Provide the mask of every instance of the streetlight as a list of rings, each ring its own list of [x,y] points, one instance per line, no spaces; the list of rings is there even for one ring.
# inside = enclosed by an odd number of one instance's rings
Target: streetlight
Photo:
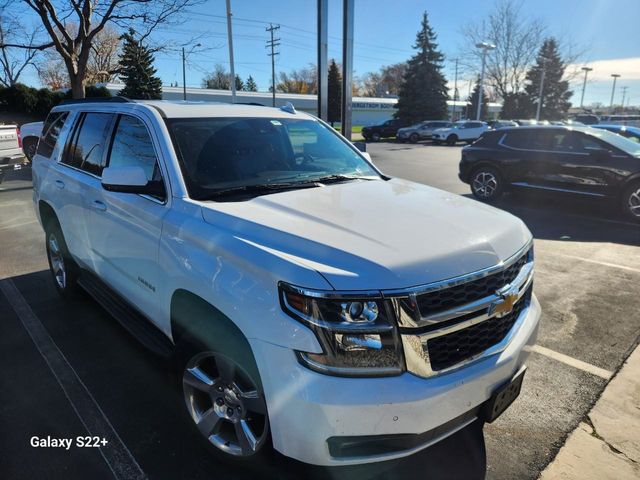
[[[476,120],[479,121],[481,114],[481,107],[483,95],[483,86],[485,70],[486,56],[488,51],[496,48],[496,46],[487,42],[481,42],[476,44],[476,48],[483,49],[482,58],[482,62],[481,75],[478,92],[478,104],[477,109]]]
[[[183,81],[183,100],[185,101],[187,100],[186,85],[186,68],[185,66],[186,62],[186,58],[185,49],[183,45],[182,50],[182,59]],[[188,53],[191,54],[195,48],[197,48],[201,46],[200,42],[192,47]]]
[[[541,107],[542,103],[542,99],[546,70],[546,66],[548,59],[546,58],[542,58],[542,70],[540,84],[539,89],[538,102],[536,116],[536,121],[539,121],[540,117]]]
[[[592,71],[593,69],[594,68],[586,67],[582,67],[581,69],[585,72],[581,98],[580,106],[581,110],[583,108],[583,104],[586,86],[588,72]]]
[[[614,94],[615,93],[616,81],[621,75],[619,74],[611,74],[611,77],[613,77],[613,84],[611,97],[610,106],[610,110],[614,109],[613,108]]]

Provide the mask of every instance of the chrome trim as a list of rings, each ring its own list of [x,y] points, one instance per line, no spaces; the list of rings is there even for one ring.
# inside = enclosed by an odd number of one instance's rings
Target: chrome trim
[[[522,326],[531,309],[532,305],[531,303],[521,311],[513,326],[502,341],[483,351],[477,354],[467,358],[452,366],[436,371],[431,369],[431,365],[428,359],[419,362],[415,361],[410,364],[408,360],[418,357],[422,358],[428,353],[423,350],[422,343],[418,342],[411,342],[411,339],[417,339],[417,337],[404,335],[401,336],[404,349],[406,362],[408,371],[418,376],[426,378],[451,372],[464,367],[472,363],[500,353],[506,349],[517,332]],[[415,350],[419,344],[420,351]],[[412,354],[407,354],[409,350]]]
[[[512,185],[522,187],[553,191],[568,193],[572,193],[590,196],[604,197],[607,195],[597,193],[568,189],[553,187],[537,185],[533,185],[526,182],[514,182],[510,184]]]
[[[517,297],[516,301],[520,300],[533,279],[534,265],[532,260],[524,265],[514,280],[509,284],[498,290],[503,294],[496,293],[466,304],[444,311],[429,315],[422,315],[418,327],[440,323],[470,314],[484,309],[488,309],[491,305],[502,300],[505,293],[516,290]]]

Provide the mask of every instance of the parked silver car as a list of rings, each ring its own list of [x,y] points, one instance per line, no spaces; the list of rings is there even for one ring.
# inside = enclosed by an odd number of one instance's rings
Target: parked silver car
[[[420,140],[431,139],[433,131],[439,128],[446,128],[451,126],[451,122],[445,121],[423,121],[423,122],[407,127],[399,129],[396,137],[397,141],[402,142],[411,141],[409,142],[415,143]]]

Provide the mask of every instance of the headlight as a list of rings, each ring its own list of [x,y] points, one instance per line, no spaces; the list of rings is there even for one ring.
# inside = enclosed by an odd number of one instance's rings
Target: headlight
[[[279,289],[281,306],[286,313],[305,324],[314,331],[323,350],[321,354],[302,352],[297,352],[298,360],[306,366],[321,373],[345,376],[372,376],[395,375],[402,373],[404,366],[401,344],[390,303],[379,295],[373,294],[355,294],[341,295],[334,292],[311,291],[280,282]]]

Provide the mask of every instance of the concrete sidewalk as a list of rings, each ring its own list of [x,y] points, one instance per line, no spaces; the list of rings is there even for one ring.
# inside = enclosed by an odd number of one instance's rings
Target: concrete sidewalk
[[[616,375],[605,389],[602,395],[586,418],[570,436],[553,461],[541,474],[540,480],[578,480],[601,480],[610,479],[614,480],[640,479],[640,345],[633,352]]]

